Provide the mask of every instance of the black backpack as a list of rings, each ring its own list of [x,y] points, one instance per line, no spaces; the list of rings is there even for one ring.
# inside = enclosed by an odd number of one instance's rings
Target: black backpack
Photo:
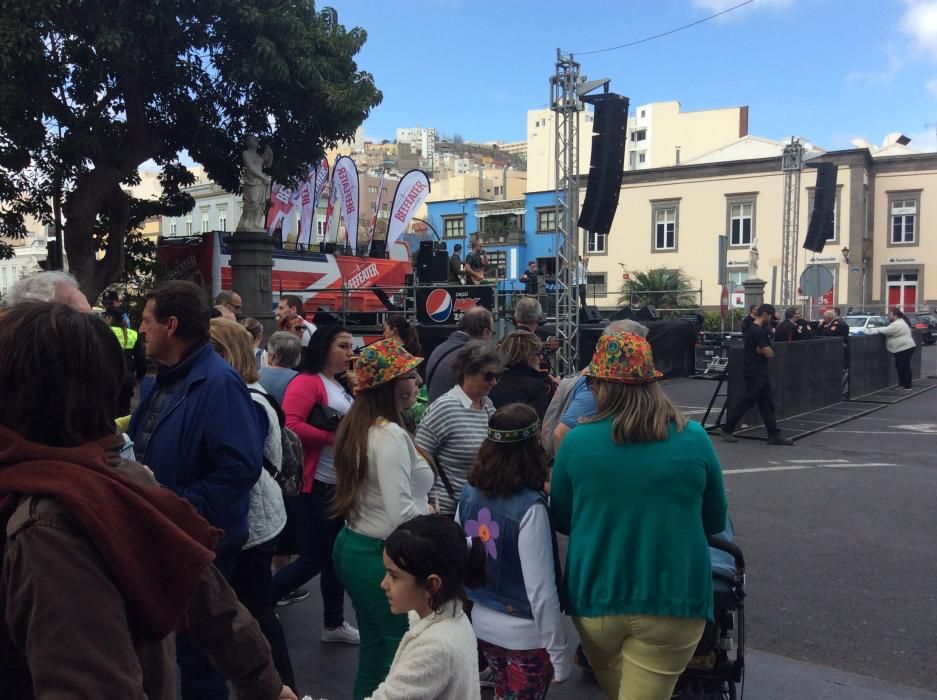
[[[299,436],[285,425],[285,415],[278,403],[272,396],[256,389],[249,389],[251,393],[263,397],[276,413],[281,434],[282,461],[280,472],[276,471],[275,466],[264,456],[264,467],[274,478],[280,486],[284,496],[293,496],[300,493],[303,485],[304,463],[303,449]]]

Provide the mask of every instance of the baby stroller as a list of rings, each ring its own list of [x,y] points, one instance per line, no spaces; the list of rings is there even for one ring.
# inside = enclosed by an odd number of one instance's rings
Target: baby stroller
[[[744,682],[744,634],[745,566],[742,552],[735,543],[734,529],[730,518],[726,530],[717,535],[709,537],[713,574],[714,606],[714,623],[708,623],[693,657],[678,682],[672,698],[681,700],[735,700],[739,696],[738,685]]]

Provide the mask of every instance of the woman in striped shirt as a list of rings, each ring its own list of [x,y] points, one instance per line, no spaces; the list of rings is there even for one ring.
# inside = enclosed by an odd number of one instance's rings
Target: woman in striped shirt
[[[488,394],[497,382],[503,369],[502,357],[494,347],[482,341],[471,341],[460,350],[453,365],[457,379],[457,385],[431,404],[416,433],[416,445],[433,457],[440,477],[431,493],[431,501],[440,513],[451,515],[455,513],[461,492],[480,447],[487,436],[489,418],[496,410]]]

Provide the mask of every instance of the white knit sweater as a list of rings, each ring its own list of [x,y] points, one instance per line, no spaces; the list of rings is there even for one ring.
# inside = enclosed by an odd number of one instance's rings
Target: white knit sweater
[[[867,329],[867,334],[880,334],[886,336],[886,347],[887,351],[894,354],[915,347],[915,342],[913,338],[909,324],[904,320],[899,318],[884,327]]]
[[[409,613],[410,629],[402,638],[387,677],[370,698],[370,700],[481,700],[477,659],[477,642],[470,622],[458,604],[450,603],[440,612],[421,619],[414,611]]]

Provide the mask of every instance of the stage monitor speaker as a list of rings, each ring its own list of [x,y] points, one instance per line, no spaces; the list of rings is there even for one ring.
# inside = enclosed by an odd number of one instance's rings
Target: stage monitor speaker
[[[380,258],[386,258],[386,240],[373,240],[371,243],[369,253],[371,257]]]
[[[610,321],[626,320],[630,320],[634,318],[634,314],[631,307],[623,307],[609,318]]]
[[[639,321],[659,321],[661,318],[659,313],[653,305],[645,305],[638,310],[635,319]]]
[[[585,305],[580,307],[579,312],[579,323],[601,323],[603,319],[597,307],[593,306]]]
[[[817,176],[813,208],[810,218],[807,232],[802,248],[818,253],[822,252],[827,241],[834,236],[834,211],[837,176],[837,165],[833,163],[820,163],[817,167]]]
[[[434,241],[421,241],[417,256],[417,273],[420,284],[425,284],[446,282],[448,257],[445,251],[435,249]]]
[[[591,232],[608,233],[617,208],[623,174],[629,102],[628,98],[614,93],[605,93],[593,96],[585,96],[582,101],[595,105],[591,159],[586,192],[578,222],[579,227]]]

